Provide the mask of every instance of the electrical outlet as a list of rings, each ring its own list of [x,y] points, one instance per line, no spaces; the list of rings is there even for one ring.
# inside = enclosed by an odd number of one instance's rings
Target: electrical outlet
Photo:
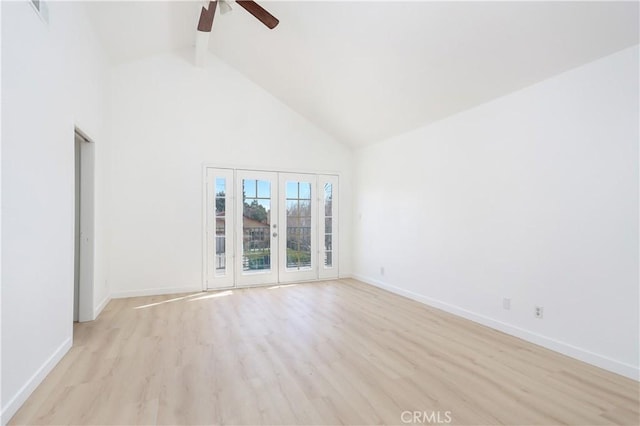
[[[537,318],[542,319],[543,317],[543,307],[539,306],[535,306],[534,311],[534,316]]]
[[[385,272],[384,267],[380,267],[380,275],[384,275]]]
[[[506,310],[510,310],[511,304],[511,299],[509,298],[503,298],[503,308]]]

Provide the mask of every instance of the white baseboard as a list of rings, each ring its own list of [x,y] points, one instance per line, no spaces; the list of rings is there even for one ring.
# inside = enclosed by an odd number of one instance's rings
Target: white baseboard
[[[383,289],[464,318],[500,331],[576,359],[635,380],[640,380],[640,369],[635,366],[621,362],[599,354],[530,331],[465,309],[448,303],[444,302],[371,278],[357,274],[353,274],[353,278],[363,282]]]
[[[94,307],[93,315],[93,319],[96,320],[102,311],[107,305],[110,302],[111,298],[108,294],[96,307]]]
[[[2,408],[1,419],[1,424],[6,425],[33,392],[42,382],[51,371],[71,348],[72,344],[72,337],[68,337],[51,355],[26,382],[14,396],[10,398],[6,405]]]
[[[173,294],[190,293],[199,292],[203,292],[202,288],[199,284],[198,286],[187,287],[165,288],[156,288],[137,290],[130,290],[126,291],[114,292],[111,294],[111,298],[124,298],[144,296],[164,295]]]

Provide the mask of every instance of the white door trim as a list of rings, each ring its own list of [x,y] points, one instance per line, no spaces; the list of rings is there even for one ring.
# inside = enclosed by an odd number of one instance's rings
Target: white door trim
[[[205,256],[205,289],[217,289],[231,287],[235,284],[235,264],[234,260],[235,230],[235,190],[234,186],[235,178],[234,170],[224,169],[216,169],[208,168],[206,172],[206,185],[205,208],[209,213],[205,216],[206,236],[206,251],[211,254]],[[224,235],[222,243],[224,244],[224,259],[219,259],[217,254],[218,240],[218,229],[217,222],[220,218],[224,220]],[[224,194],[224,216],[218,217],[217,204],[219,196],[217,178],[221,178]],[[224,271],[219,271],[217,267],[219,262],[224,263]]]
[[[74,131],[74,145],[76,137],[80,139],[80,200],[79,271],[79,289],[78,322],[94,321],[94,263],[95,239],[95,143],[82,131],[76,127]]]

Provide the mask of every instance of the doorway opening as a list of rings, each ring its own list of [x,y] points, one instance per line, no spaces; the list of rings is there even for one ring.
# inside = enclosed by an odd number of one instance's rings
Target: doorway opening
[[[94,258],[93,253],[94,237],[94,143],[80,129],[76,128],[74,136],[75,152],[75,176],[74,191],[75,195],[74,260],[73,320],[75,323],[93,320],[93,268]]]

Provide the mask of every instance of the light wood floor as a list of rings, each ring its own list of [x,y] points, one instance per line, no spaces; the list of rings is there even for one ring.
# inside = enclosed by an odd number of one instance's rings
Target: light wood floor
[[[403,411],[440,412],[440,420],[445,422],[447,410],[454,424],[581,424],[640,424],[638,383],[423,305],[352,280],[330,282],[174,296],[158,296],[113,300],[96,321],[75,326],[75,345],[12,419],[10,424],[401,424],[412,416]]]

